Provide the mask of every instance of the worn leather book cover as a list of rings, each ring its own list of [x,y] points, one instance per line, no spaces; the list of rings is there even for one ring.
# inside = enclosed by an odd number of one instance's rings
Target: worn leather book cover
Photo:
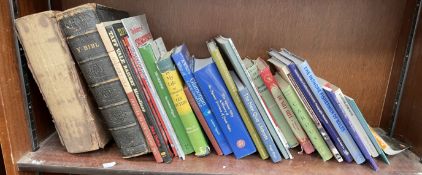
[[[90,3],[66,10],[66,11],[56,14],[60,28],[66,39],[70,49],[95,99],[105,121],[112,135],[124,158],[129,158],[148,153],[149,150],[143,134],[124,90],[110,59],[103,43],[96,28],[96,24],[106,21],[118,20],[129,15],[125,12],[112,9],[101,5]]]
[[[109,135],[104,126],[94,102],[83,79],[79,74],[67,45],[61,33],[55,17],[56,11],[48,11],[23,17],[16,20],[16,27],[20,41],[25,50],[28,65],[35,80],[52,115],[55,125],[57,131],[63,144],[69,153],[78,153],[96,150],[103,147],[109,140]]]

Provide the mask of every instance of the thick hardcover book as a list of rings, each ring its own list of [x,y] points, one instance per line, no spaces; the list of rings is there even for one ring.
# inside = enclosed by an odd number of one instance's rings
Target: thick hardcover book
[[[205,119],[195,99],[187,86],[185,86],[183,90],[186,95],[186,96],[191,107],[199,121],[202,127],[213,147],[217,155],[225,155],[227,154],[223,154],[214,136]],[[220,135],[224,137],[221,132]],[[217,123],[214,124],[218,125]]]
[[[368,150],[365,146],[363,139],[358,133],[357,129],[353,124],[353,123],[345,111],[341,106],[340,102],[333,90],[328,87],[324,86],[323,89],[326,94],[332,103],[340,118],[343,120],[344,124],[350,133],[364,157],[368,162],[372,168],[376,171],[379,169],[375,161]]]
[[[142,109],[135,96],[134,90],[131,85],[134,81],[132,77],[128,71],[127,64],[125,68],[120,62],[119,59],[123,59],[124,60],[122,52],[118,45],[117,40],[114,33],[112,29],[109,32],[105,29],[113,24],[121,21],[117,20],[116,21],[106,22],[101,23],[97,25],[97,29],[100,36],[102,40],[109,55],[110,59],[126,93],[127,96],[140,125],[146,139],[147,143],[157,162],[163,162],[163,158],[162,158],[158,149],[157,145],[154,140],[154,136],[152,134],[146,121],[145,115],[143,113],[143,105]]]
[[[313,122],[311,118],[308,114],[303,104],[299,98],[290,84],[286,81],[277,73],[275,76],[277,83],[285,97],[287,101],[290,105],[294,114],[296,115],[297,119],[303,128],[310,139],[313,145],[320,155],[324,161],[331,159],[333,156],[323,138],[319,132],[316,126]]]
[[[290,149],[299,145],[299,143],[294,134],[286,119],[283,115],[280,109],[270,91],[269,91],[260,75],[257,67],[250,59],[246,58],[243,61],[243,62],[246,68],[251,76],[253,80],[254,85],[256,86],[260,95],[271,114],[271,117],[276,121],[277,125],[280,129],[288,142]]]
[[[143,75],[136,69],[136,64],[130,55],[130,53],[124,43],[124,38],[127,37],[126,31],[121,23],[111,24],[111,26],[106,27],[109,38],[113,38],[112,40],[113,46],[119,58],[120,63],[123,67],[126,75],[129,79],[130,84],[133,90],[137,101],[142,110],[143,114],[146,118],[151,131],[155,139],[155,142],[162,158],[165,163],[171,162],[172,155],[168,146],[169,144],[167,138],[166,129],[161,125],[160,120],[161,116],[159,116],[153,108],[153,104],[148,96],[148,88],[142,80]]]
[[[263,143],[260,139],[256,129],[254,128],[250,117],[238,93],[238,89],[236,87],[223,58],[215,42],[214,41],[211,41],[207,42],[208,49],[222,77],[237,108],[243,121],[246,126],[249,133],[262,159],[266,159],[269,157],[268,153],[264,147]]]
[[[235,72],[231,71],[230,70],[230,74],[238,90],[240,96],[248,112],[255,127],[256,128],[261,140],[263,143],[271,159],[274,163],[278,162],[282,160],[282,158],[269,132],[267,127],[264,122],[254,102],[253,101],[249,92],[237,76]]]
[[[148,86],[144,88],[149,92],[147,94],[153,104],[154,108],[161,116],[160,120],[165,129],[168,140],[171,142],[171,147],[176,156],[184,160],[185,158],[185,154],[179,141],[177,137],[168,115],[155,87],[139,51],[138,46],[141,46],[148,42],[152,42],[153,41],[145,15],[132,16],[134,17],[125,18],[121,20],[123,25],[126,30],[128,37],[124,37],[124,42],[131,56],[131,60],[134,64],[133,63],[135,69],[143,83],[143,84]]]
[[[147,44],[143,46],[137,45],[148,72],[157,91],[159,97],[166,111],[174,130],[179,141],[185,154],[189,154],[195,151],[194,150],[186,132],[181,119],[172,100],[172,99],[161,74],[158,69],[156,63],[156,59],[152,48],[151,43],[147,43]],[[136,41],[136,37],[130,37],[131,39]]]
[[[158,60],[157,63],[158,68],[162,75],[165,83],[169,91],[174,104],[178,113],[181,118],[182,122],[187,134],[190,141],[195,151],[195,156],[207,156],[210,152],[210,148],[206,142],[205,137],[195,116],[190,106],[186,96],[183,90],[183,86],[182,81],[179,75],[171,58],[172,51],[169,51]]]
[[[313,120],[330,149],[337,161],[342,162],[344,157],[345,162],[349,162],[353,161],[352,157],[327,117],[311,93],[305,82],[298,72],[292,73],[286,65],[294,64],[289,60],[281,55],[278,51],[273,50],[268,53],[273,57],[269,61],[276,65],[280,73],[285,79],[289,81],[291,85],[295,88],[298,95],[305,106],[310,116]],[[339,152],[341,155],[340,157]]]
[[[148,152],[148,147],[145,140],[125,92],[111,62],[107,52],[97,31],[95,24],[106,21],[117,20],[128,15],[126,12],[115,10],[104,6],[91,3],[76,7],[57,14],[56,15],[62,32],[65,36],[70,49],[92,93],[113,137],[121,151],[123,157],[128,158],[144,154]]]
[[[385,163],[390,164],[388,159],[381,147],[377,141],[375,137],[371,131],[370,127],[366,121],[363,115],[359,109],[357,105],[353,99],[345,95],[345,97],[347,101],[357,116],[359,121],[364,129],[366,134],[368,135],[372,143],[375,147],[380,156],[383,160]]]
[[[212,111],[215,115],[220,126],[236,158],[239,159],[256,152],[256,149],[250,136],[241,118],[233,101],[215,64],[212,60],[212,58],[205,59],[195,59],[194,74],[195,78],[197,81],[201,91],[205,98],[205,99],[210,106]]]
[[[371,141],[365,131],[363,127],[360,123],[358,119],[353,110],[347,101],[341,89],[327,81],[321,78],[317,78],[321,86],[329,88],[335,95],[336,99],[338,103],[335,103],[330,99],[332,102],[338,113],[344,112],[342,114],[349,119],[352,123],[352,125],[355,129],[358,134],[358,135],[362,140],[362,142],[372,157],[376,157],[379,156],[379,155]],[[339,111],[337,107],[342,110],[343,111]],[[338,105],[340,106],[335,106]]]
[[[278,85],[269,67],[261,58],[257,58],[256,60],[252,60],[257,67],[260,75],[264,83],[268,90],[272,95],[275,100],[277,105],[281,110],[283,116],[292,130],[293,133],[299,143],[306,154],[310,154],[315,151],[315,150],[307,135],[305,133],[288,103]]]
[[[75,64],[64,38],[61,33],[55,17],[56,12],[52,11],[48,11],[23,17],[16,20],[16,27],[20,41],[25,51],[28,66],[37,84],[53,118],[56,129],[63,144],[68,152],[73,153],[78,153],[96,150],[103,147],[110,139],[109,135],[103,124],[99,111],[95,108],[95,103],[88,91],[86,84],[76,68]],[[41,20],[46,25],[38,25]]]
[[[211,111],[203,96],[193,75],[191,65],[193,65],[193,57],[191,57],[189,52],[185,44],[177,47],[172,55],[172,58],[178,69],[186,85],[193,96],[195,100],[194,101],[197,107],[199,107],[201,114],[199,117],[197,113],[198,119],[202,118],[205,119],[206,123],[202,124],[203,128],[210,128],[211,133],[205,132],[212,142],[213,137],[218,144],[216,146],[213,141],[212,143],[215,150],[220,150],[216,153],[221,152],[225,155],[232,153],[232,152],[226,140],[223,135],[220,127],[217,123],[216,119],[214,115]],[[192,108],[195,105],[191,103]]]
[[[239,78],[248,90],[259,111],[271,133],[276,143],[278,148],[285,158],[288,159],[293,158],[289,150],[289,146],[286,139],[281,131],[277,126],[270,113],[267,109],[264,102],[260,96],[258,90],[254,84],[252,79],[249,73],[243,64],[241,59],[231,39],[220,36],[215,39],[220,46],[223,52],[227,58],[230,62]],[[273,129],[276,134],[273,134]]]
[[[328,118],[346,147],[352,156],[356,163],[360,164],[365,160],[347,129],[335,110],[327,96],[324,92],[321,87],[317,81],[316,77],[307,62],[298,58],[294,55],[289,52],[285,49],[284,49],[279,53],[286,58],[293,62],[293,64],[289,64],[288,66],[293,75],[299,84],[303,84],[301,86],[309,88],[304,91],[312,91],[307,95],[316,99],[315,103],[314,101],[315,106],[320,105],[318,111],[320,111],[319,113],[326,115],[321,115]]]

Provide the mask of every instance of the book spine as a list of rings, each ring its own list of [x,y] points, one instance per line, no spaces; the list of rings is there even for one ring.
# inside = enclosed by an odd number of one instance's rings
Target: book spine
[[[144,92],[142,92],[144,86],[140,82],[137,74],[131,62],[124,45],[122,43],[119,29],[122,30],[122,28],[118,28],[113,26],[110,26],[105,28],[115,50],[118,60],[122,67],[127,80],[134,93],[134,101],[137,102],[146,120],[145,120],[149,127],[149,129],[154,138],[155,144],[157,147],[160,155],[163,161],[161,161],[167,163],[171,162],[171,156],[162,132],[162,128],[158,124],[157,120],[154,117],[150,108],[147,104],[147,98]]]
[[[319,104],[316,100],[311,91],[307,85],[305,81],[294,64],[292,64],[288,66],[288,67],[291,72],[291,74],[295,80],[300,89],[303,93],[305,97],[321,123],[322,123],[324,127],[330,136],[336,147],[340,153],[342,157],[347,161],[345,162],[350,162],[353,160],[351,154],[348,149],[345,145],[336,131],[333,125],[328,118],[324,112],[321,108]]]
[[[294,135],[292,130],[288,124],[282,113],[275,100],[268,89],[267,88],[264,82],[260,76],[257,68],[256,65],[252,65],[248,70],[253,80],[253,82],[257,88],[259,93],[271,114],[271,117],[276,121],[278,126],[285,137],[288,143],[290,148],[296,147],[299,143]]]
[[[95,26],[99,20],[95,18],[84,18],[87,16],[98,16],[94,8],[87,9],[77,9],[74,11],[63,12],[58,18],[60,27],[67,40],[70,49],[92,93],[114,139],[124,158],[132,157],[144,154],[148,152],[148,146],[137,122],[136,118],[121,84]],[[106,16],[108,13],[104,12]]]
[[[265,68],[260,71],[260,75],[264,83],[269,91],[272,95],[275,100],[276,103],[281,110],[282,113],[285,119],[292,130],[293,133],[299,143],[306,154],[310,154],[315,151],[315,150],[307,136],[303,130],[292,110],[290,106],[287,102],[276,82],[276,81],[270,70],[268,66],[265,67]]]
[[[220,148],[217,142],[202,113],[193,96],[188,87],[185,86],[184,89],[184,93],[186,94],[188,101],[191,106],[191,107],[198,119],[201,125],[213,147],[217,155],[223,155],[223,153]],[[225,153],[224,155],[226,155]]]
[[[182,147],[182,149],[185,154],[191,154],[194,150],[185,130],[180,117],[172,100],[169,92],[159,71],[155,62],[155,57],[152,49],[150,44],[148,44],[138,49],[142,57],[145,64],[147,70],[160,98],[163,103],[165,109],[178,139]]]
[[[171,59],[172,58],[165,58],[158,61],[157,64],[158,68],[162,75],[165,83],[169,91],[171,97],[178,113],[181,118],[182,122],[187,134],[190,141],[195,151],[195,156],[205,156],[210,153],[210,149],[208,145],[202,132],[198,122],[189,104],[186,96],[183,91],[183,87],[181,78],[180,78],[176,69]]]
[[[239,159],[256,152],[256,149],[249,135],[245,126],[242,121],[236,108],[225,85],[221,76],[218,72],[216,65],[213,63],[195,72],[194,75],[203,94],[207,102],[210,106],[213,112],[217,118],[217,122],[218,122],[236,158]]]
[[[282,158],[269,132],[267,127],[258,111],[258,110],[247,89],[242,89],[244,90],[239,90],[239,94],[245,106],[249,113],[249,116],[251,116],[252,121],[259,134],[262,141],[271,159],[274,163],[278,162],[282,160]]]
[[[316,77],[305,60],[302,64],[298,65],[300,73],[302,74],[304,79],[315,97],[325,113],[328,117],[335,129],[347,148],[356,162],[358,163],[362,163],[362,157],[355,142],[353,140],[350,134],[342,121],[339,117],[328,98],[317,81]],[[297,71],[296,65],[292,64],[296,69]]]
[[[299,122],[307,134],[315,148],[324,161],[331,159],[333,155],[325,142],[322,136],[324,134],[320,134],[319,131],[306,110],[304,105],[299,98],[295,92],[294,87],[293,89],[291,85],[289,85],[285,88],[281,89],[284,95],[291,107]],[[283,81],[280,76],[276,75],[275,77],[279,85],[281,81]],[[324,129],[325,136],[326,134],[325,130]],[[321,125],[320,123],[321,128],[323,129]],[[339,154],[338,151],[337,154]]]
[[[366,133],[369,137],[372,143],[375,147],[377,151],[386,164],[390,164],[388,159],[384,152],[380,146],[372,132],[371,133],[370,127],[366,121],[363,115],[359,109],[357,105],[354,100],[349,97],[346,96],[346,99],[349,104],[357,116],[357,117],[359,121],[363,127]]]
[[[339,99],[337,98],[335,93],[330,90],[324,89],[325,94],[326,94],[337,112],[338,112],[339,117],[343,120],[344,124],[354,140],[363,155],[364,159],[368,160],[368,161],[372,168],[376,171],[378,170],[378,167],[375,161],[370,154],[368,150],[365,146],[362,139],[357,132],[355,127],[354,127],[352,122],[345,112],[341,106]]]
[[[202,117],[207,122],[201,125],[211,128],[211,135],[206,132],[209,138],[215,138],[217,145],[212,144],[215,150],[219,150],[225,155],[232,153],[232,152],[226,140],[223,135],[220,127],[217,123],[214,115],[211,111],[202,94],[199,89],[197,82],[194,78],[192,71],[187,62],[186,59],[190,57],[189,53],[187,51],[186,46],[182,46],[186,51],[180,52],[172,55],[172,59],[173,59],[183,79],[194,99],[196,106],[198,106],[201,112],[201,115],[196,114],[199,120]],[[195,105],[191,103],[192,108]]]
[[[216,42],[210,42],[207,44],[211,55],[223,79],[226,86],[227,87],[232,98],[248,131],[257,149],[259,154],[262,159],[266,159],[269,157],[268,153],[265,148],[263,143],[260,139],[256,129],[253,126],[253,124],[249,115],[248,114],[244,104],[243,104],[241,99],[238,93],[238,91],[226,65],[215,43]]]

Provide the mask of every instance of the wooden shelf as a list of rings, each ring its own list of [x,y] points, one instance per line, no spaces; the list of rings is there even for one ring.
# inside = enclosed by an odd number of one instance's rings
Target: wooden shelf
[[[122,159],[118,150],[114,144],[107,145],[105,149],[88,153],[76,154],[67,153],[61,145],[57,135],[53,134],[41,144],[41,148],[35,152],[29,152],[18,161],[18,167],[20,171],[32,171],[62,173],[81,174],[147,174],[151,173],[188,174],[278,174],[282,172],[288,174],[309,174],[313,173],[328,174],[344,174],[345,171],[349,174],[376,174],[368,165],[359,165],[352,163],[338,163],[334,160],[323,162],[316,154],[308,155],[294,154],[295,158],[292,160],[284,160],[280,163],[275,164],[268,160],[261,160],[258,155],[254,155],[238,160],[231,155],[227,156],[218,156],[213,154],[203,158],[199,158],[194,156],[187,156],[185,161],[179,160],[175,160],[170,164],[162,164],[156,163],[151,155],[141,156],[137,158],[127,159]],[[405,152],[396,156],[390,157],[391,165],[387,165],[379,160],[377,160],[380,167],[379,173],[386,174],[415,174],[422,171],[422,165],[416,155],[409,151]],[[113,168],[103,168],[101,164],[113,161],[117,163]]]

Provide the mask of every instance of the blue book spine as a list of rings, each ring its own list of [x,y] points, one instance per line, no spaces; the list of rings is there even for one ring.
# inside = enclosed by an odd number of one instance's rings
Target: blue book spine
[[[328,118],[325,114],[315,98],[312,94],[311,90],[309,88],[299,72],[295,64],[289,64],[288,67],[291,73],[291,74],[310,105],[313,110],[322,124],[327,131],[339,152],[346,162],[352,162],[353,160],[352,156],[335,130],[333,125],[331,123]]]
[[[215,115],[218,123],[223,131],[224,135],[230,146],[236,158],[239,159],[248,155],[253,154],[256,150],[254,144],[241,119],[236,107],[233,102],[226,86],[220,74],[219,73],[215,63],[212,63],[195,72],[194,75],[198,83],[200,89],[204,96],[206,101]]]
[[[343,120],[344,124],[350,133],[353,139],[354,139],[360,150],[363,155],[363,159],[365,159],[366,158],[373,169],[376,171],[378,170],[378,167],[375,161],[372,157],[369,152],[365,147],[362,140],[359,136],[357,132],[349,118],[346,116],[345,112],[341,107],[339,102],[334,92],[324,89],[325,92],[341,119]]]
[[[179,51],[172,53],[172,58],[176,65],[183,79],[195,100],[212,133],[220,148],[223,154],[223,155],[227,155],[233,152],[232,151],[225,138],[219,126],[216,121],[216,118],[211,111],[204,98],[198,86],[197,82],[194,78],[192,71],[189,66],[187,62],[188,59],[191,59],[190,55],[185,44],[184,43]]]
[[[358,164],[363,162],[362,157],[358,148],[356,144],[342,121],[335,110],[327,96],[324,92],[319,84],[315,75],[310,67],[306,61],[304,61],[298,65],[298,68],[317,100],[328,117],[342,140],[351,154],[353,158]]]
[[[251,117],[253,123],[258,132],[263,143],[273,162],[278,162],[282,160],[282,158],[279,152],[278,151],[276,146],[269,132],[267,127],[264,122],[252,98],[249,93],[249,91],[245,88],[241,89],[239,89],[239,94],[248,112]]]

